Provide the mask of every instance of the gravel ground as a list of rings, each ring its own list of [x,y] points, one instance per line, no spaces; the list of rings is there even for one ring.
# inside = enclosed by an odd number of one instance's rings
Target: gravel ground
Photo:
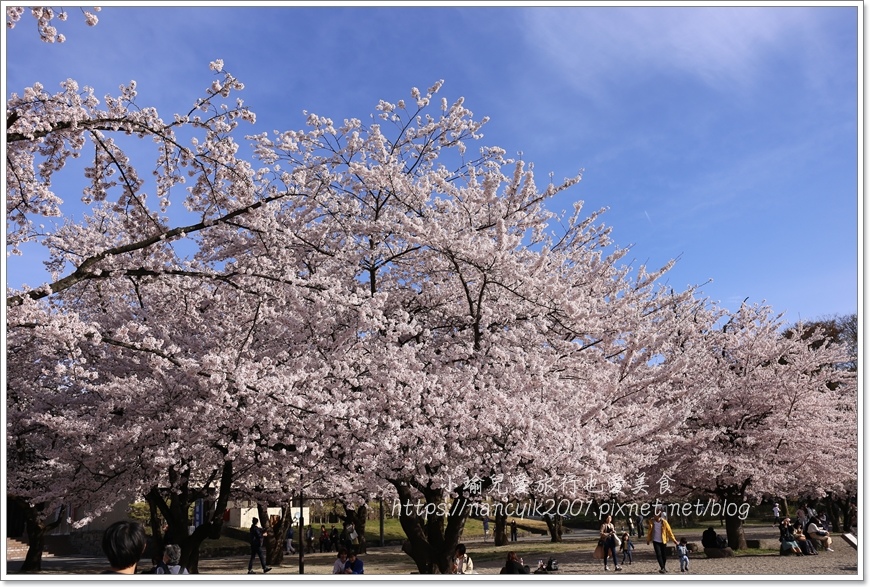
[[[675,576],[699,578],[707,576],[721,576],[737,575],[742,580],[752,576],[788,578],[792,579],[802,576],[837,575],[850,575],[854,578],[863,578],[863,573],[859,574],[859,553],[837,535],[833,544],[834,552],[822,552],[818,556],[784,557],[773,554],[747,555],[724,559],[707,559],[702,552],[690,557],[689,574],[679,572],[679,560],[672,558],[668,559],[666,576],[659,574],[653,550],[642,540],[636,543],[633,564],[626,564],[620,572],[603,570],[603,561],[592,559],[588,537],[572,537],[571,542],[578,541],[576,550],[567,545],[567,550],[556,555],[561,571],[549,577],[568,578],[579,575],[596,575],[603,579],[627,579],[635,575],[673,580]],[[390,575],[413,575],[417,572],[411,560],[396,547],[371,548],[368,554],[360,556],[365,563],[367,577]],[[98,558],[74,557],[53,557],[44,559],[42,576],[98,573],[106,567],[105,560]],[[217,559],[200,560],[200,573],[212,576],[231,576],[247,575],[248,556],[236,556]],[[329,575],[335,554],[307,554],[305,558],[305,575]],[[255,569],[260,580],[299,574],[298,556],[290,556],[281,567],[276,566],[269,574],[263,575],[257,562]],[[494,560],[475,560],[475,570],[477,575],[497,575],[503,563],[502,559]],[[523,544],[532,542],[543,543],[545,539],[531,539],[514,543],[511,547],[523,557]],[[757,529],[747,533],[747,538],[771,538],[765,529]],[[474,558],[475,547],[484,548],[482,543],[468,542],[469,554]],[[7,561],[7,573],[13,571],[20,563]],[[525,556],[533,567],[540,555]],[[528,580],[544,578],[539,575],[523,576]]]

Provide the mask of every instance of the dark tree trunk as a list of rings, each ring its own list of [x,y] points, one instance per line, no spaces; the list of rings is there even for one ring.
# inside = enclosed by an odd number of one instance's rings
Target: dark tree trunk
[[[153,559],[162,558],[162,553],[165,546],[163,532],[163,524],[162,519],[159,514],[159,509],[156,503],[146,496],[146,502],[149,506],[149,523],[152,533],[152,539],[150,545],[151,549],[148,555]]]
[[[25,524],[28,540],[28,549],[25,560],[19,570],[20,573],[33,573],[40,572],[45,539],[46,535],[60,525],[66,507],[60,507],[55,520],[49,523],[43,522],[41,518],[44,511],[45,505],[41,504],[34,506],[27,503],[23,500],[16,500],[23,510],[25,517]]]
[[[825,497],[827,519],[831,525],[832,532],[847,532],[849,527],[849,515],[850,505],[848,497],[844,498],[838,498],[831,496]]]
[[[507,523],[507,516],[501,509],[494,514],[494,529],[493,534],[495,546],[503,546],[508,544]]]
[[[737,514],[730,515],[726,513],[725,520],[726,535],[728,540],[728,545],[734,550],[741,550],[747,548],[746,540],[744,530],[743,520],[739,518]]]
[[[546,514],[543,517],[547,525],[550,535],[551,542],[562,542],[563,526],[563,521],[562,516],[558,515]]]
[[[452,560],[467,518],[467,498],[460,494],[449,508],[445,502],[443,489],[417,488],[422,493],[423,501],[419,508],[408,484],[400,482],[392,482],[397,490],[401,509],[399,519],[407,538],[402,548],[414,561],[420,574],[449,574],[452,569]]]
[[[207,539],[216,539],[220,537],[223,521],[223,513],[227,506],[233,475],[233,462],[226,461],[219,472],[215,471],[215,477],[219,477],[219,487],[216,501],[207,501],[209,506],[204,513],[203,523],[188,535],[190,522],[188,513],[191,505],[198,499],[209,500],[208,485],[197,491],[192,491],[189,484],[188,469],[183,469],[185,473],[180,473],[174,468],[170,468],[169,473],[170,482],[174,490],[165,493],[157,487],[152,487],[145,499],[156,506],[166,521],[167,528],[163,538],[163,544],[177,544],[181,549],[180,565],[192,574],[198,574],[199,551],[201,544]]]
[[[354,523],[353,524],[358,536],[358,545],[356,548],[357,554],[365,554],[367,551],[367,544],[365,536],[368,508],[365,503],[354,508],[347,503],[341,501],[345,514],[342,519],[345,526],[350,523]]]
[[[745,499],[745,492],[751,480],[747,479],[742,484],[736,485],[720,486],[716,494],[722,507],[721,518],[724,522],[728,546],[733,550],[743,550],[747,548],[743,521],[739,516],[739,510]]]
[[[269,529],[269,533],[265,540],[266,559],[269,565],[281,566],[283,564],[284,548],[288,531],[293,524],[293,511],[292,502],[282,508],[282,514],[278,522]],[[258,503],[258,513],[261,520],[267,520],[267,510]],[[292,560],[288,562],[292,564]]]

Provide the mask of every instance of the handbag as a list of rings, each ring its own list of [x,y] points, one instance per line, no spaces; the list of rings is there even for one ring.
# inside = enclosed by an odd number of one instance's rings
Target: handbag
[[[621,545],[621,541],[619,537],[615,535],[613,535],[614,542],[614,546],[618,549]]]
[[[604,559],[604,549],[603,545],[599,543],[593,552],[593,558],[597,559],[599,560]]]

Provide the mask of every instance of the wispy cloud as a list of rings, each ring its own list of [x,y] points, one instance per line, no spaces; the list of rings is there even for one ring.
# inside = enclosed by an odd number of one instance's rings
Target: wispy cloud
[[[630,8],[575,7],[571,8],[529,10],[526,29],[527,43],[546,53],[553,67],[564,72],[579,92],[600,99],[614,83],[621,83],[626,79],[640,80],[657,75],[689,76],[715,89],[747,89],[763,81],[765,72],[774,67],[778,54],[801,49],[811,40],[820,16],[818,10],[789,7],[670,7]]]

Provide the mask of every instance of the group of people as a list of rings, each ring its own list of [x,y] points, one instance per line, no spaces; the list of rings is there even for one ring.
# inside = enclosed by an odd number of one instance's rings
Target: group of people
[[[355,550],[348,551],[345,547],[339,547],[336,561],[334,562],[332,574],[364,574],[364,563],[358,556]]]
[[[798,508],[794,522],[787,516],[780,520],[778,525],[780,534],[779,540],[781,544],[780,555],[793,554],[798,556],[811,555],[817,555],[821,549],[833,552],[829,523],[824,512],[818,513],[807,504]]]
[[[689,572],[689,553],[687,539],[683,538],[678,542],[666,518],[664,518],[663,512],[659,507],[647,525],[646,542],[653,545],[654,550],[660,573],[666,573],[667,551],[667,544],[673,541],[679,559],[681,572]],[[617,561],[617,548],[622,554],[621,562],[624,566],[626,558],[631,565],[634,546],[631,532],[624,532],[619,537],[609,514],[600,528],[600,536],[598,545],[603,551],[604,571],[610,570],[608,559],[612,559],[615,572],[623,569]]]
[[[329,531],[325,525],[321,525],[320,532],[315,546],[315,535],[313,527],[309,524],[305,530],[304,539],[304,553],[316,553],[318,548],[320,553],[337,552],[343,547],[347,553],[357,548],[358,535],[353,523],[348,523],[340,533],[334,524]],[[288,529],[285,545],[285,554],[295,554],[296,551],[293,542],[295,534],[295,524]]]

